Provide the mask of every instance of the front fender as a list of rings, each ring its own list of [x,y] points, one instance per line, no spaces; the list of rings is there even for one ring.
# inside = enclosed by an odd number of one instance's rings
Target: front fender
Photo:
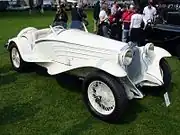
[[[154,50],[156,57],[155,56],[156,60],[160,61],[161,58],[170,57],[172,56],[169,52],[162,48],[158,47],[154,47]]]
[[[117,63],[112,63],[108,61],[106,61],[106,63],[105,61],[102,65],[101,62],[96,64],[97,67],[102,70],[116,77],[123,77],[127,76],[127,74],[125,70]]]
[[[55,75],[60,73],[73,70],[83,68],[89,67],[90,68],[101,70],[109,74],[119,78],[122,77],[128,76],[127,75],[127,74],[125,70],[117,63],[103,60],[98,60],[100,61],[87,61],[80,64],[75,64],[78,62],[76,61],[75,63],[71,62],[69,63],[73,65],[60,64],[62,63],[57,62],[49,63],[39,63],[39,65],[47,68],[48,69],[48,73],[51,75]],[[80,73],[83,74],[83,72]]]
[[[144,76],[144,80],[147,80],[157,85],[158,86],[160,86],[164,84],[162,75],[161,71],[160,62],[161,59],[167,57],[171,57],[171,54],[167,51],[159,47],[155,47],[154,50],[154,54],[153,58],[151,58],[148,60],[147,60],[148,58],[144,61],[147,61],[147,65],[148,65],[147,71],[145,75]]]

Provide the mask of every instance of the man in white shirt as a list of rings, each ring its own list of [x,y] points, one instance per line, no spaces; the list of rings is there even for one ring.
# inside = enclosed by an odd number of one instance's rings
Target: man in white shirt
[[[108,9],[106,4],[104,4],[103,6],[102,4],[102,9],[99,14],[100,27],[99,25],[100,29],[99,27],[100,32],[101,30],[100,35],[105,37],[109,37],[108,32],[108,18],[107,11]]]
[[[105,9],[103,9],[107,7],[102,8],[102,9],[99,14],[99,16],[100,24],[104,22],[107,22],[108,20],[108,16]]]
[[[148,22],[149,21],[153,21],[154,17],[155,16],[157,11],[155,7],[152,6],[152,2],[149,2],[149,5],[144,8],[143,13],[144,15],[143,20],[145,25],[145,27]]]

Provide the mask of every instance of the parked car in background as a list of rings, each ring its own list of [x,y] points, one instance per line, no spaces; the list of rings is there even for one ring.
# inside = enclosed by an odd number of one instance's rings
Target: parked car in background
[[[178,0],[166,0],[162,1],[155,1],[154,5],[158,6],[157,7],[158,14],[157,15],[154,19],[155,20],[149,20],[149,22],[145,30],[146,34],[146,38],[148,39],[148,42],[152,42],[157,46],[159,46],[165,49],[170,52],[173,56],[178,56],[176,57],[180,58],[180,16],[179,12],[180,8],[180,1]]]
[[[9,5],[9,4],[8,0],[4,1],[6,0],[2,1],[0,1],[0,11],[6,11]]]

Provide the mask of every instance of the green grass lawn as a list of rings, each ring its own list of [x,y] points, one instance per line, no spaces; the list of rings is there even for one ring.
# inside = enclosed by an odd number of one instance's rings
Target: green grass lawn
[[[175,58],[167,59],[172,69],[173,85],[171,93],[171,100],[172,104],[167,109],[165,106],[164,101],[162,96],[154,96],[150,94],[141,100],[133,100],[128,111],[124,116],[124,120],[119,124],[108,124],[94,118],[86,109],[82,99],[80,83],[76,78],[70,77],[64,75],[59,78],[61,78],[58,82],[55,78],[41,72],[42,69],[37,69],[37,72],[23,73],[18,73],[12,70],[8,52],[3,47],[7,40],[17,34],[24,27],[32,26],[40,28],[47,27],[52,21],[54,17],[54,12],[47,12],[43,15],[36,13],[30,16],[25,12],[20,13],[0,13],[0,81],[0,135],[60,135],[69,134],[76,135],[80,134],[85,135],[156,135],[180,135],[180,82],[179,78],[180,74],[180,62]],[[92,22],[92,14],[89,12],[89,22]],[[89,25],[89,31],[92,26],[93,25]]]

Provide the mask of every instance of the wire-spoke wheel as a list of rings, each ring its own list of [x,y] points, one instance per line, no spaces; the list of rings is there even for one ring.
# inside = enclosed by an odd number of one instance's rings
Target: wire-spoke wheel
[[[115,98],[112,91],[104,82],[100,81],[94,81],[89,85],[88,90],[88,98],[90,102],[93,107],[97,112],[102,114],[104,115],[108,115],[112,113],[115,107]]]
[[[125,90],[124,86],[122,85],[120,81],[119,81],[114,77],[101,71],[97,71],[97,72],[90,73],[85,79],[83,83],[83,91],[84,101],[88,109],[91,113],[94,116],[102,120],[109,122],[116,122],[120,120],[122,115],[124,112],[128,104],[128,99]]]

